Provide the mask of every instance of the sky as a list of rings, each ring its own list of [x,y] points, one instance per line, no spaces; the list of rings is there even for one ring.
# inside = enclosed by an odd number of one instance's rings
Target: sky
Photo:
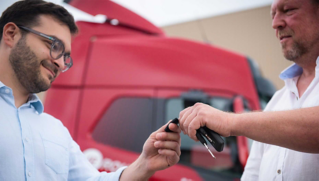
[[[123,6],[148,20],[157,26],[161,27],[205,18],[231,13],[251,9],[270,5],[273,0],[111,0],[114,2]],[[89,17],[89,15],[78,13],[80,12],[73,9],[71,10],[78,15],[74,15],[76,19],[87,19],[89,22],[93,18],[92,22],[93,21],[99,21],[104,18],[102,17]],[[13,3],[18,0],[0,0],[0,12],[1,12]],[[55,3],[64,4],[62,0],[47,0]]]
[[[269,6],[273,0],[111,0],[129,9],[145,18],[154,24],[161,27],[200,19],[221,15],[241,11],[261,7],[265,6]]]

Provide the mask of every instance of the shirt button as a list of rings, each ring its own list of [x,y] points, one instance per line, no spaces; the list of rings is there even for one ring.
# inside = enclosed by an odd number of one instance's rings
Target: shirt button
[[[28,142],[30,140],[27,138],[25,138],[25,141]]]
[[[277,171],[278,174],[281,174],[281,170],[279,168]]]
[[[28,172],[28,176],[31,177],[31,172]]]
[[[9,94],[10,92],[10,90],[9,89],[5,89],[5,93]]]

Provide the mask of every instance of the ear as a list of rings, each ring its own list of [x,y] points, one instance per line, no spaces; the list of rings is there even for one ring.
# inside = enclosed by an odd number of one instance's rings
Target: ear
[[[19,27],[18,29],[17,25],[11,22],[8,22],[3,28],[3,32],[2,39],[5,44],[9,47],[12,48],[18,42],[21,37],[21,33]]]

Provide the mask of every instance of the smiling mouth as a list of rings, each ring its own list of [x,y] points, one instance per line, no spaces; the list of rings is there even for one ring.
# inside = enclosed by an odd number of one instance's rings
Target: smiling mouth
[[[292,36],[281,36],[280,39],[280,41],[291,37]]]
[[[53,78],[55,77],[55,75],[53,71],[46,67],[43,67],[46,69],[50,72]]]

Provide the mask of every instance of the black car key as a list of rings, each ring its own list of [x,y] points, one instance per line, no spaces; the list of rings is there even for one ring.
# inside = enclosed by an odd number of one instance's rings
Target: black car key
[[[165,132],[173,132],[169,129],[169,125],[170,123],[179,124],[179,120],[176,118],[174,119],[169,123],[165,129]]]
[[[216,158],[215,157],[208,148],[207,145],[207,144],[204,138],[206,138],[216,150],[216,151],[220,152],[223,150],[224,146],[224,141],[222,137],[217,133],[214,131],[209,129],[205,126],[200,128],[199,128],[196,133],[196,136],[199,141],[205,146],[214,158]],[[180,121],[176,118],[172,120],[171,123],[178,124],[179,122]],[[169,130],[168,125],[165,129],[166,132],[171,132],[173,131]]]
[[[211,151],[210,151],[204,138],[201,134],[201,133],[198,129],[196,132],[196,136],[199,141],[203,144],[211,155],[212,157],[216,159],[216,158]]]
[[[211,130],[205,126],[197,130],[211,143],[211,144],[216,150],[216,151],[220,152],[223,151],[224,145],[224,140],[219,134],[212,130]]]

